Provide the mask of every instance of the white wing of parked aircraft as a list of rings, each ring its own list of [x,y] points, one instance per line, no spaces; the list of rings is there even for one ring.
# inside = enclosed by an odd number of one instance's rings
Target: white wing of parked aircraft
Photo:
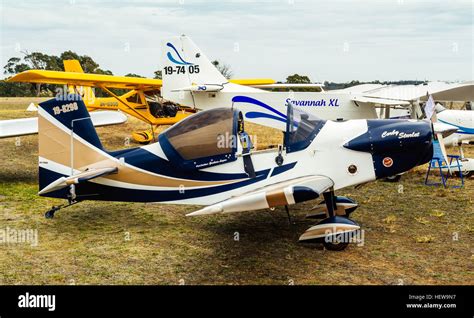
[[[0,138],[16,137],[19,136],[34,134],[38,133],[38,117],[32,117],[30,118],[13,119],[5,120],[0,120]],[[91,112],[90,115],[94,126],[103,126],[110,125],[119,124],[123,123],[127,121],[127,116],[119,112],[115,111],[99,111],[95,112]]]
[[[427,101],[427,95],[432,95],[434,100],[443,102],[446,101],[467,101],[474,100],[474,82],[454,83],[434,82],[430,82],[426,84],[414,85],[389,85],[369,84],[359,85],[341,90],[352,94],[359,99],[376,104],[389,105],[408,105],[413,102],[418,101]]]

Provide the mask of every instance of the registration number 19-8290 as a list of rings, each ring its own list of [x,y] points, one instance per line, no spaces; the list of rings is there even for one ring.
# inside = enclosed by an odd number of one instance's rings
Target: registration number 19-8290
[[[61,113],[65,113],[78,110],[78,106],[77,102],[72,102],[74,103],[65,104],[61,106],[57,106],[53,107],[54,116],[55,115],[60,115]]]

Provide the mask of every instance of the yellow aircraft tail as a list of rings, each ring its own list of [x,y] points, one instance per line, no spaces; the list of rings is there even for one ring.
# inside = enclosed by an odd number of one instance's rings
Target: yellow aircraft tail
[[[95,100],[95,96],[93,88],[84,86],[80,86],[68,85],[69,93],[73,94],[77,94],[81,95],[86,105],[93,104]],[[63,60],[63,63],[65,72],[84,73],[84,72],[78,60]]]

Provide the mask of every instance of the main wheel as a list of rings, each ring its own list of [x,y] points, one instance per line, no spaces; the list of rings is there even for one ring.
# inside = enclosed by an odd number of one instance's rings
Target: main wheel
[[[344,238],[344,234],[339,234],[334,237],[333,238],[333,242],[329,242],[325,239],[323,242],[324,247],[328,250],[335,251],[341,251],[348,247],[349,242],[344,242],[345,236]]]
[[[462,173],[464,178],[469,178],[474,175],[474,171],[463,171]],[[455,171],[454,174],[458,177],[460,177],[460,175],[459,171]]]
[[[401,175],[393,175],[395,176],[386,177],[384,180],[388,182],[394,182],[394,183],[399,181],[401,179]]]
[[[324,247],[328,250],[335,251],[341,251],[345,249],[348,245],[350,243],[333,243],[324,241],[323,243]]]
[[[463,172],[463,176],[466,178],[469,178],[473,176],[474,175],[474,171],[466,171],[468,172]]]

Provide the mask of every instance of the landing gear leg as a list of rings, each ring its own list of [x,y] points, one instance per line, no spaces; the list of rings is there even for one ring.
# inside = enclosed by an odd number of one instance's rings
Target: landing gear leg
[[[54,218],[55,213],[61,209],[66,208],[80,202],[76,200],[76,197],[75,186],[71,184],[68,197],[68,203],[63,205],[55,206],[54,206],[49,210],[45,213],[45,218],[50,219]]]
[[[343,235],[334,235],[330,237],[330,240],[326,239],[323,240],[323,245],[327,250],[336,251],[342,251],[348,246],[349,242],[344,242],[344,238]],[[337,205],[336,198],[334,194],[334,190],[330,190],[330,191],[323,194],[327,209],[328,213],[328,218],[334,218]]]
[[[328,192],[324,192],[323,195],[326,206],[327,207],[328,217],[333,217],[335,214],[336,204],[334,192],[333,190],[332,190]]]
[[[70,200],[68,204],[61,205],[57,206],[54,206],[49,210],[45,213],[45,218],[50,219],[54,218],[55,212],[59,211],[61,209],[66,208],[75,204],[79,203],[81,201],[74,201]]]

